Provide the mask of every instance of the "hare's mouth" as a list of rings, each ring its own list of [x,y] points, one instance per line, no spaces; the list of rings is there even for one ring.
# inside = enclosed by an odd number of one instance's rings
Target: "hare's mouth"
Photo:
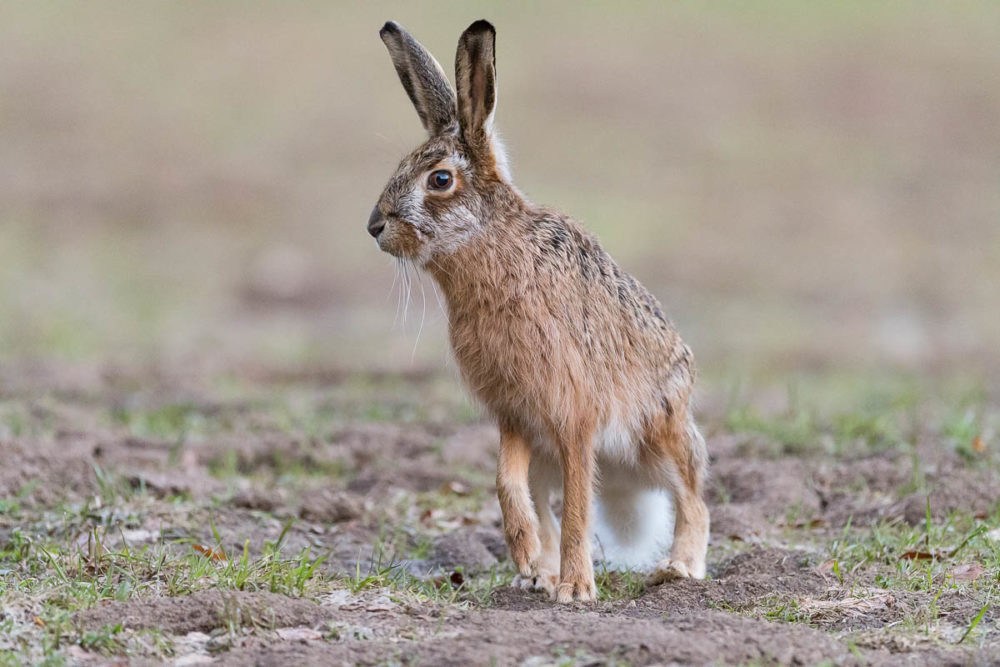
[[[389,218],[384,228],[376,239],[378,247],[383,251],[395,257],[406,258],[413,258],[418,255],[423,245],[423,240],[420,233],[411,225],[397,218]]]

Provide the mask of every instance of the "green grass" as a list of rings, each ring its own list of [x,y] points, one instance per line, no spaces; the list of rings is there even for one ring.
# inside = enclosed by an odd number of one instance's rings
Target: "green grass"
[[[595,581],[597,589],[597,599],[602,602],[634,599],[646,589],[646,574],[630,570],[618,571],[610,571],[605,568],[599,568],[595,573]]]
[[[107,602],[183,596],[207,590],[262,591],[317,600],[336,590],[359,596],[387,596],[399,605],[425,605],[447,615],[450,610],[476,611],[490,607],[497,589],[511,584],[515,571],[506,560],[483,572],[420,570],[434,555],[435,539],[493,510],[493,469],[452,464],[443,456],[441,441],[428,443],[425,455],[445,472],[442,486],[417,493],[402,485],[387,498],[366,508],[360,524],[370,531],[372,545],[347,572],[323,550],[308,545],[314,525],[289,519],[307,494],[324,485],[340,488],[360,473],[345,459],[330,457],[329,443],[359,422],[358,400],[372,401],[382,383],[392,388],[401,404],[390,415],[391,424],[422,424],[420,415],[457,409],[453,403],[407,408],[424,401],[423,380],[406,393],[391,382],[364,380],[361,389],[340,387],[330,392],[289,384],[264,397],[262,389],[231,383],[214,402],[180,400],[153,406],[134,399],[102,422],[119,438],[148,439],[167,454],[167,470],[192,463],[188,448],[228,489],[216,495],[184,494],[170,498],[156,497],[135,474],[124,474],[114,458],[92,465],[93,494],[40,507],[35,492],[43,480],[27,483],[0,503],[0,607],[10,611],[0,618],[0,665],[58,663],[71,647],[106,656],[136,655],[167,660],[175,654],[175,637],[113,626],[84,630],[73,622],[76,612]],[[1000,545],[987,535],[1000,525],[1000,509],[980,519],[960,511],[938,521],[932,511],[916,527],[893,521],[831,529],[811,524],[811,512],[791,504],[776,521],[782,526],[782,544],[802,550],[814,566],[829,562],[830,600],[894,593],[902,602],[893,612],[894,634],[971,647],[995,637],[993,617],[1000,584]],[[960,466],[993,471],[997,412],[980,393],[957,391],[944,401],[912,386],[904,396],[881,390],[845,396],[848,385],[833,388],[795,384],[787,391],[785,405],[766,409],[736,396],[715,427],[740,438],[745,455],[798,456],[831,465],[876,452],[896,452],[912,477],[890,493],[899,498],[931,490],[919,444],[930,440],[959,455]],[[803,597],[777,593],[732,609],[720,601],[714,608],[776,622],[802,624],[840,633],[863,648],[870,639],[841,617],[818,615]],[[71,420],[73,399],[53,394],[43,410],[29,410],[16,398],[6,403],[13,429],[29,437],[82,428]],[[616,605],[644,595],[644,575],[597,568],[598,605]],[[246,486],[283,492],[277,511],[233,510],[229,502],[236,489]],[[292,446],[237,449],[215,445],[207,458],[202,447],[218,438],[296,443]],[[256,632],[240,610],[228,610],[225,636]],[[715,563],[754,545],[739,541],[713,545]],[[956,581],[952,573],[958,565],[980,564],[984,572],[973,582]],[[835,491],[848,494],[878,493],[857,477]],[[131,543],[126,534],[159,525],[152,543]],[[377,456],[364,464],[391,476],[394,460]],[[327,629],[330,640],[364,631],[344,626]],[[226,553],[224,561],[194,550],[195,545]],[[982,452],[971,445],[978,436],[989,443]],[[271,540],[254,538],[267,525]],[[931,554],[932,558],[906,558],[908,553]],[[218,651],[232,640],[220,639]]]
[[[23,638],[23,644],[40,650],[29,659],[56,657],[62,648],[73,645],[107,654],[117,654],[137,636],[132,632],[126,642],[120,625],[97,632],[79,630],[72,622],[72,613],[106,601],[120,601],[163,596],[177,597],[207,590],[267,591],[295,597],[311,597],[335,588],[336,580],[321,568],[327,556],[314,554],[308,548],[286,556],[281,543],[285,533],[275,542],[265,542],[261,556],[251,556],[248,548],[223,560],[194,551],[190,544],[162,542],[137,548],[122,544],[108,546],[114,535],[94,527],[84,543],[46,542],[14,530],[0,554],[0,599],[9,614],[0,623],[9,644]],[[166,639],[147,632],[143,641],[169,645]],[[29,621],[17,621],[13,613],[31,609]],[[218,553],[223,549],[217,545],[210,547]],[[16,664],[17,656],[7,656]]]

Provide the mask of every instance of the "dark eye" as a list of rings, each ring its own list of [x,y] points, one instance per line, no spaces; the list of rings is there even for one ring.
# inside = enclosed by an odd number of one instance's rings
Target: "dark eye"
[[[433,190],[446,190],[451,186],[453,177],[452,177],[451,173],[445,170],[436,170],[429,175],[428,182],[428,187]]]

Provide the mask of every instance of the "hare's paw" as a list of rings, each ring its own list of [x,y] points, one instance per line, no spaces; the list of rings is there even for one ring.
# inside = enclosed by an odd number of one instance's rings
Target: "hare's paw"
[[[550,553],[541,553],[539,557],[531,562],[527,572],[519,574],[514,579],[514,586],[524,589],[545,591],[550,597],[554,597],[559,581],[559,570],[558,557]]]
[[[596,588],[594,580],[592,576],[586,577],[587,576],[571,577],[573,576],[562,579],[556,588],[554,597],[557,602],[562,603],[570,603],[575,600],[583,602],[588,602],[596,599]]]
[[[555,597],[555,593],[558,583],[558,574],[544,571],[539,571],[532,575],[517,575],[513,582],[513,586],[528,590],[543,591],[551,597]]]
[[[521,577],[533,577],[537,569],[535,563],[541,550],[538,537],[534,530],[520,530],[506,536],[511,557]]]
[[[673,580],[689,578],[693,576],[688,567],[682,562],[668,559],[663,561],[658,564],[647,580],[647,584],[652,586],[662,584]]]

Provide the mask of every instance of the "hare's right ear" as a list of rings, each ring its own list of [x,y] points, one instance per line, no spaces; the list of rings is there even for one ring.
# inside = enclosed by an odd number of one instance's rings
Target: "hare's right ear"
[[[433,136],[457,129],[456,95],[443,70],[437,60],[399,24],[389,20],[382,28],[379,33],[388,50],[403,87],[414,105],[425,129]]]

